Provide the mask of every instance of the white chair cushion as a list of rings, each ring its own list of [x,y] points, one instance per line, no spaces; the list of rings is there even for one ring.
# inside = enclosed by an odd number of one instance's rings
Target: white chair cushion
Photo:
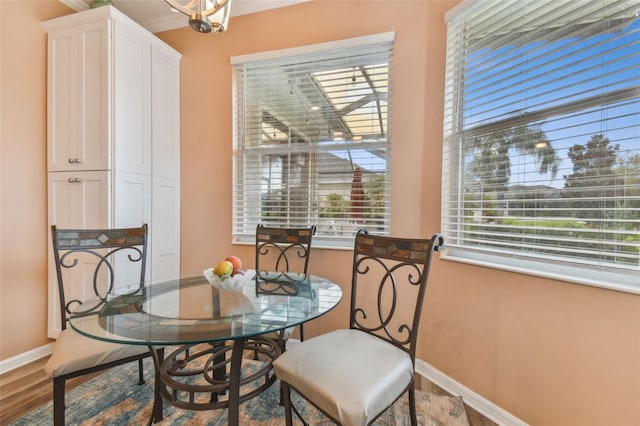
[[[366,425],[390,405],[413,380],[414,371],[410,356],[402,350],[376,337],[361,331],[360,330],[337,330],[302,342],[280,356],[273,363],[276,375],[281,380],[291,385],[324,411],[344,425]]]
[[[127,357],[149,352],[148,347],[143,345],[124,345],[111,343],[89,338],[80,334],[70,327],[68,327],[60,333],[54,345],[53,353],[44,367],[46,373],[51,377],[56,377],[99,365]]]

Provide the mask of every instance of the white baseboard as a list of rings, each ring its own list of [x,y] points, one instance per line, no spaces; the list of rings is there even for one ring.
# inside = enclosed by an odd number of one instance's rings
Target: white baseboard
[[[52,353],[53,343],[50,343],[7,359],[0,361],[0,374],[3,374],[17,368],[35,361],[51,354]]]
[[[481,396],[438,370],[424,361],[416,359],[416,372],[444,390],[455,396],[461,397],[466,404],[474,409],[479,413],[499,425],[512,426],[526,426],[526,423]]]

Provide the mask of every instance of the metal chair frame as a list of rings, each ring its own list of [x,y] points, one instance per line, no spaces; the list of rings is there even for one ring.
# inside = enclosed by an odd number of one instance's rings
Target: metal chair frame
[[[419,239],[399,238],[371,235],[365,230],[359,230],[355,238],[351,288],[349,328],[360,330],[380,338],[404,351],[410,356],[412,364],[415,368],[416,345],[422,309],[433,252],[440,250],[444,243],[443,237],[439,234],[434,234],[431,239]],[[330,416],[287,382],[282,382],[286,419],[287,426],[292,425],[292,409],[299,415],[290,398],[290,389],[294,389],[302,396],[335,423],[339,424],[338,420]],[[398,323],[399,311],[398,307],[403,287],[414,287],[413,310],[408,321]],[[415,402],[415,381],[413,380],[397,397],[394,402],[408,391],[411,423],[415,426],[417,422]],[[382,277],[364,282],[363,277],[373,273],[373,269],[383,269]],[[372,295],[376,302],[364,305],[359,294]],[[409,301],[407,297],[403,301],[403,312],[407,312]],[[337,351],[349,350],[349,348],[336,348]],[[387,411],[383,410],[378,417]]]
[[[272,255],[270,267],[270,272],[279,271],[285,276],[287,272],[297,272],[307,274],[312,241],[313,236],[316,231],[316,226],[284,228],[266,226],[260,223],[256,229],[256,246],[255,257],[257,290],[263,294],[287,294],[287,287],[268,287],[261,284],[261,272],[265,272],[260,262]],[[304,341],[304,330],[301,324],[299,328],[300,340]],[[283,352],[287,343],[281,340],[280,345]],[[300,261],[304,265],[299,271],[293,266],[299,266]]]
[[[136,228],[104,229],[58,229],[55,224],[51,226],[54,259],[55,261],[61,320],[61,329],[66,329],[69,318],[74,308],[83,302],[77,299],[67,300],[63,276],[63,269],[71,269],[79,265],[78,255],[94,256],[97,262],[93,275],[92,285],[94,295],[103,299],[114,289],[115,271],[111,256],[119,252],[126,253],[130,262],[140,262],[140,276],[137,291],[144,290],[148,235],[148,225],[143,223],[142,227]],[[150,353],[131,356],[92,367],[78,370],[53,378],[54,425],[65,425],[65,390],[66,380],[103,370],[134,361],[138,361],[139,371],[138,386],[144,383],[142,359],[150,356]],[[157,409],[153,416],[159,421],[162,417],[162,405],[156,404]],[[158,356],[163,357],[164,349],[157,349]],[[100,306],[92,313],[98,315]]]

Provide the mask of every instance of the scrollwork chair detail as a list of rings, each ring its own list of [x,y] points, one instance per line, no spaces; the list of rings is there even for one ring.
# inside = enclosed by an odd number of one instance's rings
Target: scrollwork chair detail
[[[256,287],[258,292],[264,294],[287,294],[296,295],[296,286],[288,287],[283,280],[281,285],[277,285],[273,280],[266,282],[260,278],[266,272],[281,272],[283,277],[292,272],[307,274],[311,249],[312,239],[316,231],[316,226],[289,228],[270,227],[261,224],[256,227],[256,249],[255,254],[256,276]],[[286,351],[286,342],[292,333],[293,329],[287,329],[278,334],[282,352]],[[300,341],[304,341],[304,330],[302,325],[299,326]],[[270,278],[275,278],[272,273]]]
[[[106,298],[123,275],[113,261],[117,255],[127,259],[126,277],[131,277],[132,292],[144,289],[146,269],[148,229],[146,224],[138,228],[104,229],[58,229],[54,224],[51,228],[54,260],[56,269],[61,320],[61,331],[56,340],[52,354],[44,368],[53,380],[54,424],[63,426],[65,422],[65,388],[66,380],[133,361],[139,361],[139,373],[138,384],[144,383],[142,359],[151,355],[148,346],[123,345],[100,341],[89,338],[77,332],[67,324],[71,312],[84,301],[92,297]],[[82,288],[75,287],[73,292],[69,283],[65,284],[65,279],[71,279],[66,271],[75,269],[82,268],[89,282],[82,283]],[[97,315],[101,307],[98,303],[93,312],[86,312],[85,315]]]
[[[292,425],[291,389],[296,391],[338,425],[369,425],[404,394],[408,392],[411,424],[417,425],[414,372],[417,337],[432,255],[442,247],[444,240],[440,234],[434,234],[431,239],[414,239],[377,236],[359,230],[355,238],[350,305],[349,328],[336,330],[303,342],[281,355],[273,364],[282,385],[287,425]]]

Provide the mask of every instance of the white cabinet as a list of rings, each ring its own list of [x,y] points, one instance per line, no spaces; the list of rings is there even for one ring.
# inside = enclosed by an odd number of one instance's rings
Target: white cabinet
[[[108,73],[110,57],[108,42],[109,26],[107,21],[103,19],[72,27],[68,29],[61,28],[48,36],[48,171],[88,170],[104,170],[109,168],[111,147],[109,143],[110,132],[109,125],[109,84]]]
[[[153,282],[180,277],[180,54],[113,7],[105,6],[47,21],[42,24],[48,35],[48,222],[61,228],[136,227],[147,222],[150,233],[147,262],[148,282]],[[49,268],[49,337],[56,337],[60,330],[55,268],[51,257]],[[83,279],[76,276],[77,286]]]
[[[49,222],[61,228],[96,228],[107,227],[109,223],[111,178],[109,171],[92,171],[88,172],[63,172],[49,173],[48,186],[48,202]]]
[[[180,146],[174,142],[180,138],[179,86],[171,83],[180,79],[180,70],[171,53],[154,46],[152,50],[152,65],[153,69],[151,95],[154,100],[154,107],[152,111],[152,120],[154,124],[152,131],[153,146],[152,169],[154,178],[152,184],[152,222],[157,229],[163,229],[162,233],[152,232],[152,240],[153,250],[151,256],[154,267],[152,282],[164,281],[179,276],[180,242]]]

